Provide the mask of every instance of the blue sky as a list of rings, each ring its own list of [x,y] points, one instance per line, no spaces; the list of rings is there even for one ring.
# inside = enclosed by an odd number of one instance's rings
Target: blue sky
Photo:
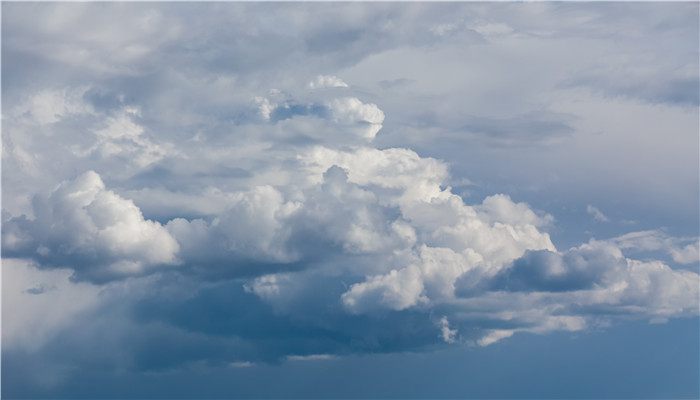
[[[6,397],[460,397],[505,398],[695,397],[699,396],[698,104],[698,3],[542,3],[70,3],[6,3],[2,5],[2,394]]]

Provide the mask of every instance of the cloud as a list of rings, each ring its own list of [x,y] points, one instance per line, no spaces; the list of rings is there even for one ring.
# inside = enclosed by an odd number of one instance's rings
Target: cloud
[[[29,219],[24,216],[6,220],[3,224],[3,249],[6,255],[12,257],[30,257],[45,265],[72,268],[76,278],[103,281],[121,277],[143,274],[154,268],[178,264],[177,254],[180,246],[159,223],[144,219],[140,211],[130,200],[124,199],[106,188],[99,175],[91,170],[70,181],[64,182],[47,197],[34,197],[34,219]]]
[[[681,248],[670,248],[671,255],[674,261],[680,264],[691,264],[700,262],[700,246],[697,240],[695,242],[687,245]]]
[[[267,97],[256,96],[255,101],[258,106],[258,112],[262,119],[275,124],[280,128],[278,136],[287,137],[299,136],[313,139],[322,143],[347,144],[366,143],[374,139],[381,128],[385,117],[383,112],[376,104],[363,102],[356,97],[336,97],[323,101],[300,102],[279,91],[274,91]]]
[[[511,330],[492,330],[486,335],[480,339],[476,342],[481,346],[487,346],[497,342],[501,340],[512,336],[515,332]]]
[[[530,209],[528,205],[524,203],[514,203],[509,196],[501,194],[485,197],[482,203],[477,209],[493,223],[498,222],[502,222],[515,225],[530,225],[540,227],[553,223],[553,217],[548,214],[538,215]]]
[[[331,360],[335,358],[333,355],[325,354],[312,354],[310,355],[306,355],[302,356],[296,355],[291,355],[287,356],[287,360],[292,361],[320,361]]]
[[[665,320],[671,315],[695,315],[699,312],[697,299],[699,279],[697,273],[673,269],[659,261],[640,261],[624,257],[620,248],[609,242],[592,241],[564,252],[540,251],[529,251],[510,266],[485,281],[486,286],[482,290],[498,293],[497,297],[485,296],[487,303],[491,301],[498,302],[498,307],[503,316],[512,321],[513,315],[507,311],[511,306],[513,312],[525,304],[516,306],[514,302],[522,302],[538,310],[539,318],[507,331],[499,330],[485,336],[479,344],[488,344],[519,331],[542,332],[553,330],[579,330],[601,318],[605,319],[620,315],[634,316],[655,320]],[[459,282],[458,294],[471,297],[481,292],[467,286],[467,282]]]
[[[385,308],[393,310],[402,310],[416,305],[420,302],[427,302],[427,298],[421,296],[423,286],[418,269],[413,267],[409,267],[399,270],[392,270],[384,275],[371,277],[367,281],[353,285],[342,297],[343,305],[352,312],[364,312],[376,307]]]
[[[384,114],[376,105],[371,103],[367,104],[363,103],[357,98],[339,98],[331,101],[327,106],[331,111],[334,121],[341,126],[352,126],[356,127],[358,135],[371,141],[381,128],[384,120]]]
[[[256,185],[223,195],[226,205],[199,219],[174,218],[163,224],[143,218],[140,209],[130,201],[107,189],[98,174],[91,171],[61,185],[46,198],[36,197],[32,217],[9,217],[3,237],[8,254],[34,259],[44,267],[72,267],[77,278],[99,283],[151,274],[176,273],[194,277],[194,282],[234,278],[247,294],[272,307],[300,331],[298,340],[304,343],[317,341],[313,334],[325,318],[326,310],[304,322],[298,320],[300,313],[309,313],[309,294],[325,282],[333,282],[322,296],[334,306],[337,326],[326,326],[322,329],[340,333],[355,319],[369,318],[379,338],[390,340],[394,327],[375,319],[388,312],[408,312],[395,317],[395,324],[416,324],[415,319],[435,308],[458,301],[454,290],[458,280],[471,272],[475,278],[492,275],[529,250],[546,249],[555,250],[548,234],[539,230],[552,222],[552,218],[504,195],[489,196],[480,204],[470,206],[443,184],[449,177],[445,163],[400,148],[378,149],[361,145],[346,147],[340,142],[328,141],[299,146],[300,151],[279,154],[277,160],[267,160],[268,164],[295,165],[276,185]],[[326,347],[308,344],[298,350],[294,340],[277,350],[257,342],[253,336],[246,339],[257,350],[247,358],[254,361],[299,354],[301,349],[312,354],[338,353],[419,347],[436,340],[454,342],[459,326],[427,321],[416,337],[386,348],[372,343],[352,344],[365,328],[358,327],[348,334],[351,342],[332,340]],[[342,97],[328,101],[330,112],[313,117],[340,130],[357,123],[368,124],[373,133],[365,138],[370,141],[380,128],[384,115],[376,106],[351,98]],[[109,120],[98,136],[112,140],[142,136],[142,129],[131,120],[135,110]],[[70,234],[41,228],[58,224],[70,228]],[[187,322],[188,329],[209,331],[195,322]],[[271,321],[281,317],[271,314],[261,318]],[[165,318],[168,324],[182,324]]]
[[[439,320],[439,324],[441,331],[441,337],[445,343],[455,343],[458,333],[457,329],[450,329],[449,320],[444,316]]]
[[[698,250],[698,237],[674,237],[670,236],[662,230],[648,230],[644,231],[631,232],[611,239],[611,241],[617,245],[622,249],[632,252],[648,252],[661,251],[665,252],[672,257],[673,261],[680,264],[697,264],[700,260],[700,250]]]
[[[298,207],[296,203],[284,201],[280,192],[270,186],[259,186],[233,197],[226,210],[218,217],[211,221],[201,219],[187,220],[179,218],[169,221],[165,228],[182,245],[182,256],[191,264],[225,263],[231,257],[237,258],[239,262],[250,260],[272,263],[277,262],[290,262],[299,258],[293,251],[286,248],[286,243],[291,233],[289,227],[285,226],[285,221]]]
[[[76,154],[83,157],[93,155],[105,159],[114,157],[122,159],[128,159],[140,168],[146,167],[162,159],[168,154],[170,146],[156,144],[144,136],[144,128],[132,120],[140,114],[140,110],[130,107],[126,107],[116,117],[108,117],[105,126],[95,131],[97,141],[91,146],[87,148],[74,147]]]
[[[26,118],[35,123],[41,125],[47,125],[60,121],[61,119],[82,114],[88,114],[94,112],[91,106],[82,100],[88,88],[79,88],[58,90],[46,89],[34,94],[13,108],[10,113],[13,117],[22,119]]]
[[[335,76],[331,75],[318,75],[313,81],[309,82],[308,86],[312,89],[331,88],[346,88],[350,86],[339,78]]]
[[[586,205],[586,212],[590,215],[598,222],[609,222],[609,219],[604,213],[594,206],[590,205]]]
[[[674,237],[662,230],[643,231],[558,249],[555,243],[571,243],[578,232],[566,210],[582,210],[580,191],[615,198],[624,209],[605,212],[651,223],[679,211],[683,221],[696,221],[675,200],[696,206],[695,144],[697,119],[684,107],[694,101],[681,86],[693,83],[696,24],[692,7],[565,5],[473,7],[463,4],[393,6],[387,4],[241,5],[10,5],[3,7],[4,103],[9,111],[3,121],[3,273],[18,311],[6,320],[11,365],[26,361],[30,381],[53,382],[96,365],[105,371],[162,371],[198,367],[246,367],[266,363],[323,360],[354,354],[425,351],[456,344],[488,346],[522,333],[576,332],[633,319],[656,321],[698,315],[697,271],[675,267],[699,262],[697,237]],[[627,182],[645,182],[640,193],[663,193],[654,214],[628,215],[649,198],[627,190]],[[448,186],[453,183],[469,182],[471,198]],[[591,204],[585,209],[598,221],[608,218]],[[551,56],[574,46],[578,50],[570,59]],[[599,152],[614,148],[608,164],[601,166]],[[659,126],[677,136],[656,139]],[[594,65],[622,53],[613,64]],[[309,71],[328,72],[309,81]],[[610,71],[633,71],[623,79]],[[669,62],[644,58],[657,53]]]
[[[487,196],[480,203],[469,204],[444,184],[450,180],[446,163],[400,148],[379,149],[368,145],[379,131],[385,114],[373,104],[347,97],[313,100],[306,104],[326,104],[327,113],[297,107],[291,95],[269,107],[270,118],[258,123],[290,126],[303,135],[318,135],[318,126],[335,127],[341,134],[350,127],[363,141],[347,142],[327,138],[276,151],[274,158],[258,158],[258,171],[274,171],[275,181],[262,185],[260,176],[244,175],[242,187],[217,194],[217,203],[195,218],[175,217],[161,223],[146,219],[134,203],[106,188],[98,173],[88,172],[63,183],[46,197],[36,196],[31,216],[7,217],[3,232],[3,250],[11,256],[31,258],[43,268],[70,267],[76,278],[107,286],[126,278],[140,280],[146,289],[156,284],[166,296],[144,292],[129,301],[139,319],[158,324],[172,346],[204,346],[208,351],[178,354],[169,360],[143,361],[146,369],[196,362],[222,346],[230,348],[215,359],[229,363],[313,359],[319,355],[408,350],[457,341],[486,346],[520,332],[578,331],[619,315],[655,319],[698,314],[693,289],[698,279],[696,272],[674,270],[659,261],[643,262],[623,257],[622,249],[659,247],[671,240],[649,235],[622,237],[603,242],[594,241],[560,253],[545,230],[555,222],[552,216],[502,194]],[[106,140],[134,139],[144,132],[133,120],[139,112],[127,108],[111,117],[97,134]],[[251,326],[230,325],[230,318],[244,318],[248,323],[275,327],[272,337]],[[392,344],[403,326],[410,327],[413,333]],[[288,118],[272,120],[280,106],[290,111]],[[686,259],[691,248],[677,248],[678,259]],[[153,333],[132,333],[148,344]],[[198,316],[205,309],[209,309],[208,320],[223,322],[210,324]],[[213,334],[226,338],[204,345]],[[157,194],[172,197],[169,191],[162,191]]]

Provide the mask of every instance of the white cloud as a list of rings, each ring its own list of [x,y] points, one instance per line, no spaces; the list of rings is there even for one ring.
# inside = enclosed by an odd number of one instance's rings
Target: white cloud
[[[432,198],[440,192],[440,184],[448,177],[447,166],[442,162],[432,158],[421,157],[411,149],[391,148],[382,150],[366,147],[360,147],[351,151],[344,151],[326,147],[316,146],[298,157],[309,170],[311,179],[318,181],[323,173],[335,164],[347,171],[349,181],[364,186],[377,186],[390,190],[397,190],[406,201]]]
[[[67,117],[84,114],[89,114],[94,112],[91,106],[84,101],[83,97],[88,89],[87,87],[82,87],[78,88],[47,89],[36,92],[9,112],[13,117],[22,119],[27,118],[32,122],[41,125],[46,125],[55,123]]]
[[[190,262],[196,263],[208,260],[218,262],[230,257],[268,262],[289,262],[298,259],[298,255],[287,249],[286,243],[291,233],[289,226],[285,224],[286,219],[296,211],[298,204],[284,201],[281,193],[271,186],[260,186],[232,196],[231,203],[224,212],[210,222],[199,219],[190,221],[178,218],[170,221],[166,226],[171,235],[181,244],[183,257]]]
[[[692,260],[694,245],[671,240],[659,233],[632,234],[604,242],[594,242],[559,253],[544,229],[553,224],[553,217],[501,194],[486,197],[481,203],[469,205],[444,184],[450,180],[446,163],[403,148],[379,149],[337,140],[331,131],[327,139],[276,152],[273,157],[241,153],[263,166],[259,175],[247,178],[230,191],[218,189],[183,199],[212,200],[199,212],[205,215],[195,219],[173,218],[164,225],[145,219],[134,203],[107,189],[97,173],[89,172],[63,184],[45,199],[35,201],[34,218],[11,218],[3,231],[3,250],[49,265],[73,267],[77,277],[98,282],[151,273],[180,263],[179,272],[209,278],[246,276],[245,290],[289,318],[298,319],[314,293],[330,279],[342,280],[344,287],[324,294],[342,318],[375,317],[390,312],[430,313],[439,309],[444,316],[438,321],[439,337],[446,344],[464,340],[486,346],[519,332],[545,333],[555,330],[582,330],[598,317],[622,312],[644,318],[665,318],[696,313],[692,288],[698,274],[673,270],[659,262],[642,262],[624,258],[620,248],[666,248],[678,260]],[[279,130],[293,127],[298,133],[319,139],[319,125],[372,140],[383,123],[384,113],[373,104],[366,104],[353,97],[325,101],[330,114],[295,115],[277,122]],[[149,146],[137,108],[122,107],[95,130],[102,146],[111,145],[120,153]],[[269,125],[281,104],[294,111],[294,103],[273,92],[271,100],[259,103]],[[167,197],[176,206],[170,191],[151,190],[130,192]],[[64,228],[47,231],[41,227],[57,224]],[[508,329],[493,329],[493,325],[506,323]],[[177,215],[179,208],[171,205],[170,215]]]
[[[670,248],[671,255],[674,261],[681,264],[697,264],[700,260],[700,245],[697,240],[696,242],[687,245],[681,248]]]
[[[313,89],[330,88],[336,88],[340,87],[345,88],[349,87],[349,85],[339,78],[335,76],[331,75],[319,75],[312,81],[308,83],[309,88]]]
[[[480,346],[487,346],[497,342],[501,340],[512,336],[516,332],[513,330],[493,330],[489,332],[477,342]]]
[[[441,335],[442,340],[446,343],[455,343],[457,337],[458,331],[455,329],[450,329],[448,317],[444,316],[440,318],[439,323]]]
[[[310,93],[311,99],[297,99],[287,93],[277,90],[271,90],[267,97],[257,96],[253,99],[256,105],[257,113],[262,120],[272,124],[272,128],[267,134],[272,136],[277,140],[288,140],[292,138],[309,138],[333,147],[344,145],[352,145],[365,144],[372,141],[381,129],[385,116],[383,112],[376,104],[363,102],[355,97],[337,97],[327,98],[327,95]]]
[[[342,296],[343,305],[349,310],[356,313],[369,312],[383,308],[399,310],[417,306],[424,306],[445,301],[454,298],[455,282],[461,276],[483,262],[483,258],[471,249],[459,254],[448,248],[433,248],[423,245],[419,250],[419,254],[411,264],[398,270],[394,269],[385,274],[369,277],[366,281],[352,285]]]
[[[331,5],[320,19],[290,4],[273,8],[261,20],[251,7],[203,7],[199,26],[178,6],[45,6],[30,10],[17,3],[6,8],[3,45],[9,53],[2,99],[10,112],[3,123],[3,255],[31,259],[48,275],[22,286],[61,305],[71,315],[54,324],[52,304],[40,304],[49,331],[92,326],[94,332],[134,335],[123,342],[142,342],[144,331],[157,328],[157,344],[176,348],[219,347],[224,354],[173,351],[172,365],[207,356],[238,367],[274,359],[310,359],[348,353],[413,350],[453,342],[488,345],[520,332],[577,331],[609,321],[637,318],[655,321],[697,314],[697,273],[675,269],[640,252],[662,252],[678,263],[698,263],[698,238],[675,238],[662,231],[639,232],[558,251],[547,232],[571,231],[564,210],[582,210],[577,193],[600,194],[624,204],[659,197],[659,221],[669,211],[694,215],[676,204],[696,204],[697,116],[676,104],[693,104],[691,51],[685,45],[696,33],[685,9],[668,10],[643,29],[621,17],[592,11],[579,23],[577,7],[552,19],[550,6],[523,15],[507,6],[497,14],[455,6],[447,17],[438,7],[382,7],[378,14],[372,5]],[[77,278],[110,285],[142,285],[149,297],[145,306],[129,291],[120,298],[149,323],[127,321],[139,328],[126,332],[97,329],[91,319],[52,295],[96,287],[81,283],[66,285],[68,272],[50,267],[71,267]],[[632,78],[613,85],[597,77],[609,69],[605,65],[571,84],[620,95],[614,99],[562,86],[561,80],[614,57],[613,69],[625,71],[634,63]],[[472,182],[478,196],[506,191],[473,202],[446,186],[451,182]],[[143,360],[148,348],[123,347],[124,359]],[[550,56],[573,46],[581,50],[570,60]],[[644,57],[661,53],[669,62],[659,66]],[[651,89],[636,84],[645,77],[659,78]],[[599,221],[608,218],[591,204],[586,210]],[[27,55],[37,65],[27,69],[16,54]],[[605,148],[614,151],[607,164],[598,162]],[[76,88],[54,89],[69,76]],[[668,102],[662,106],[640,105],[638,99]],[[308,71],[329,71],[308,83]],[[655,133],[662,130],[674,131],[673,142]],[[540,207],[556,213],[559,226]],[[608,209],[623,218],[645,219]],[[639,191],[628,191],[633,182],[641,182]],[[517,61],[524,69],[507,68]]]
[[[280,295],[280,288],[279,281],[288,277],[278,274],[276,275],[264,275],[255,279],[251,282],[248,282],[244,287],[246,291],[254,293],[262,298],[274,298]]]
[[[144,136],[144,128],[132,120],[139,115],[140,110],[127,107],[116,116],[107,118],[106,125],[95,131],[96,141],[93,145],[85,149],[75,146],[76,154],[83,157],[92,154],[96,155],[100,158],[107,159],[111,157],[118,157],[129,160],[141,169],[164,158],[170,151],[167,146],[154,143]]]
[[[124,199],[106,188],[99,175],[90,170],[71,181],[64,182],[47,197],[36,197],[34,203],[34,220],[29,220],[23,217],[10,219],[3,224],[8,227],[7,233],[3,229],[3,248],[7,253],[36,258],[41,262],[74,269],[79,278],[102,280],[146,273],[150,269],[160,266],[177,264],[178,244],[159,223],[145,219],[138,208],[130,200]]]
[[[428,301],[422,294],[423,287],[418,268],[410,266],[399,270],[392,270],[384,275],[370,277],[366,281],[352,285],[347,292],[342,295],[342,302],[349,311],[356,313],[366,312],[379,308],[384,308],[392,310],[402,310]]]
[[[648,230],[646,231],[638,231],[625,234],[612,239],[611,241],[617,244],[621,249],[636,249],[644,251],[653,251],[662,249],[668,245],[669,238],[663,231],[657,230]]]
[[[609,222],[609,218],[600,210],[594,206],[590,205],[587,205],[586,209],[587,213],[593,217],[595,221],[602,222]]]
[[[648,230],[632,232],[616,237],[610,240],[624,250],[635,252],[644,252],[663,251],[670,255],[674,262],[681,264],[691,264],[700,262],[700,251],[697,237],[693,238],[673,237],[661,230]]]
[[[526,203],[514,203],[509,196],[502,194],[497,194],[485,198],[480,206],[475,207],[477,211],[483,214],[489,222],[493,223],[498,222],[516,225],[530,225],[539,227],[548,225],[553,222],[553,216],[546,214],[540,216],[534,213]]]
[[[333,120],[341,127],[346,127],[354,134],[369,141],[373,139],[382,127],[385,116],[381,109],[372,103],[364,103],[356,98],[351,97],[332,99],[327,105],[331,111]]]
[[[592,241],[561,253],[545,251],[530,252],[487,281],[486,292],[464,288],[471,296],[459,301],[468,310],[476,305],[483,310],[498,310],[489,317],[511,324],[514,328],[504,331],[496,331],[486,334],[479,343],[486,345],[519,331],[525,332],[542,333],[558,330],[578,331],[593,323],[621,315],[652,320],[666,319],[672,317],[698,315],[700,305],[697,300],[700,281],[697,273],[673,269],[659,261],[642,261],[625,258],[618,246],[608,242]],[[468,281],[459,284],[472,287]],[[467,314],[461,317],[471,319]]]

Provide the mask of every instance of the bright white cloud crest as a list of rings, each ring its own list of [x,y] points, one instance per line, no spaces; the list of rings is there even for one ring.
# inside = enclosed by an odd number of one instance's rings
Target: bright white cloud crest
[[[106,189],[99,175],[92,171],[88,171],[71,181],[64,182],[46,198],[36,197],[34,203],[35,220],[28,220],[24,218],[7,220],[3,232],[3,248],[6,253],[32,256],[49,265],[73,268],[78,276],[99,281],[147,273],[152,267],[176,264],[179,245],[159,223],[144,219],[139,209],[132,202]]]

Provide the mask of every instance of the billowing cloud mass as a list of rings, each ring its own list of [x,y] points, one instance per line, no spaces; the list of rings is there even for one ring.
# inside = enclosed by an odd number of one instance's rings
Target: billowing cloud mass
[[[382,102],[393,91],[440,103],[441,96],[418,94],[420,84],[400,76],[368,88],[351,68],[388,52],[404,58],[405,42],[415,49],[464,42],[473,45],[551,35],[556,26],[528,31],[527,24],[490,22],[483,19],[446,21],[429,13],[417,36],[385,21],[359,30],[352,25],[363,18],[414,19],[388,6],[356,7],[356,17],[338,20],[349,25],[329,36],[322,33],[329,28],[302,12],[281,26],[265,20],[256,25],[242,17],[253,6],[225,3],[214,7],[234,11],[230,23],[214,9],[207,15],[219,26],[227,51],[216,52],[208,29],[193,27],[193,40],[180,18],[192,5],[152,7],[137,20],[128,12],[145,6],[116,7],[135,26],[103,28],[100,18],[87,27],[77,21],[98,10],[69,5],[41,7],[62,10],[51,26],[13,18],[26,15],[26,5],[11,5],[3,15],[3,48],[28,59],[38,58],[64,76],[9,86],[4,104],[2,260],[15,273],[3,276],[25,286],[36,275],[56,280],[12,292],[16,299],[50,295],[64,303],[67,293],[76,292],[84,304],[59,310],[33,347],[17,338],[34,329],[36,319],[3,313],[5,351],[17,358],[46,354],[45,366],[64,366],[74,354],[111,369],[150,370],[174,369],[200,362],[244,367],[255,363],[325,360],[350,354],[427,350],[445,346],[488,346],[523,332],[583,331],[634,318],[656,322],[697,315],[700,277],[690,266],[699,263],[698,237],[674,237],[661,229],[586,238],[573,245],[555,246],[562,224],[549,197],[538,204],[501,189],[470,198],[470,178],[434,151],[420,151],[410,143],[425,143],[442,122],[447,128],[442,144],[436,135],[435,148],[449,146],[458,127],[471,141],[460,146],[512,149],[525,143],[550,143],[549,129],[558,139],[573,134],[567,117],[552,123],[542,120],[562,115],[543,111],[536,122],[527,111],[508,113],[526,117],[460,117],[459,107],[406,112],[399,103]],[[584,202],[586,211],[595,221],[616,224],[597,208]],[[63,47],[31,47],[56,33],[62,35]],[[120,349],[120,355],[94,351],[98,339]],[[624,96],[656,97],[655,92],[639,92],[631,82]],[[567,80],[557,91],[585,84]],[[483,190],[488,176],[474,169]],[[11,62],[9,76],[23,76]],[[396,128],[405,122],[404,144]],[[337,48],[332,38],[343,43],[342,55]],[[234,30],[243,23],[244,39]],[[156,59],[172,66],[163,70]],[[425,135],[414,141],[417,129]]]
[[[4,221],[2,239],[3,252],[6,256],[35,258],[41,265],[74,268],[76,277],[98,281],[143,274],[156,267],[178,263],[177,255],[179,245],[162,225],[156,222],[145,220],[141,212],[132,201],[123,198],[106,188],[99,175],[92,171],[87,171],[71,181],[64,182],[46,198],[37,197],[33,199],[34,218],[30,220],[24,216]]]
[[[305,303],[314,301],[310,293],[322,291],[336,321],[323,328],[341,335],[345,322],[367,314],[370,326],[376,324],[390,336],[392,329],[376,315],[395,312],[400,324],[406,311],[413,318],[424,314],[424,330],[434,330],[433,341],[491,344],[520,331],[543,333],[555,330],[581,330],[603,318],[620,314],[652,319],[697,314],[698,273],[673,269],[659,261],[639,261],[624,257],[622,248],[663,248],[670,239],[651,234],[630,234],[608,241],[595,241],[558,252],[545,229],[553,223],[553,218],[503,194],[488,196],[481,203],[469,205],[445,184],[449,170],[445,163],[402,148],[377,149],[360,142],[337,143],[331,133],[312,142],[278,150],[277,157],[265,160],[265,168],[285,172],[268,183],[254,182],[247,188],[227,193],[225,207],[201,218],[174,218],[162,223],[145,219],[136,204],[106,188],[100,176],[91,170],[61,184],[46,197],[36,196],[32,201],[32,216],[9,217],[4,223],[3,248],[6,256],[28,258],[44,267],[72,268],[75,280],[87,280],[97,284],[168,271],[201,281],[235,279],[246,292],[277,309],[279,314],[311,329],[320,329],[325,312]],[[369,123],[360,136],[369,141],[378,131],[385,114],[374,104],[367,105],[354,98],[341,97],[328,101],[330,113],[313,116],[330,129],[345,130],[347,124]],[[107,117],[107,130],[94,131],[95,136],[116,138],[137,135],[131,123]],[[306,352],[363,351],[346,344],[320,348],[287,349],[277,357]],[[677,262],[692,258],[692,244],[669,250]],[[298,120],[295,130],[301,136],[317,127]],[[433,312],[446,313],[442,320],[430,321]],[[343,288],[327,284],[328,280],[344,284]],[[424,344],[407,342],[406,349]]]

